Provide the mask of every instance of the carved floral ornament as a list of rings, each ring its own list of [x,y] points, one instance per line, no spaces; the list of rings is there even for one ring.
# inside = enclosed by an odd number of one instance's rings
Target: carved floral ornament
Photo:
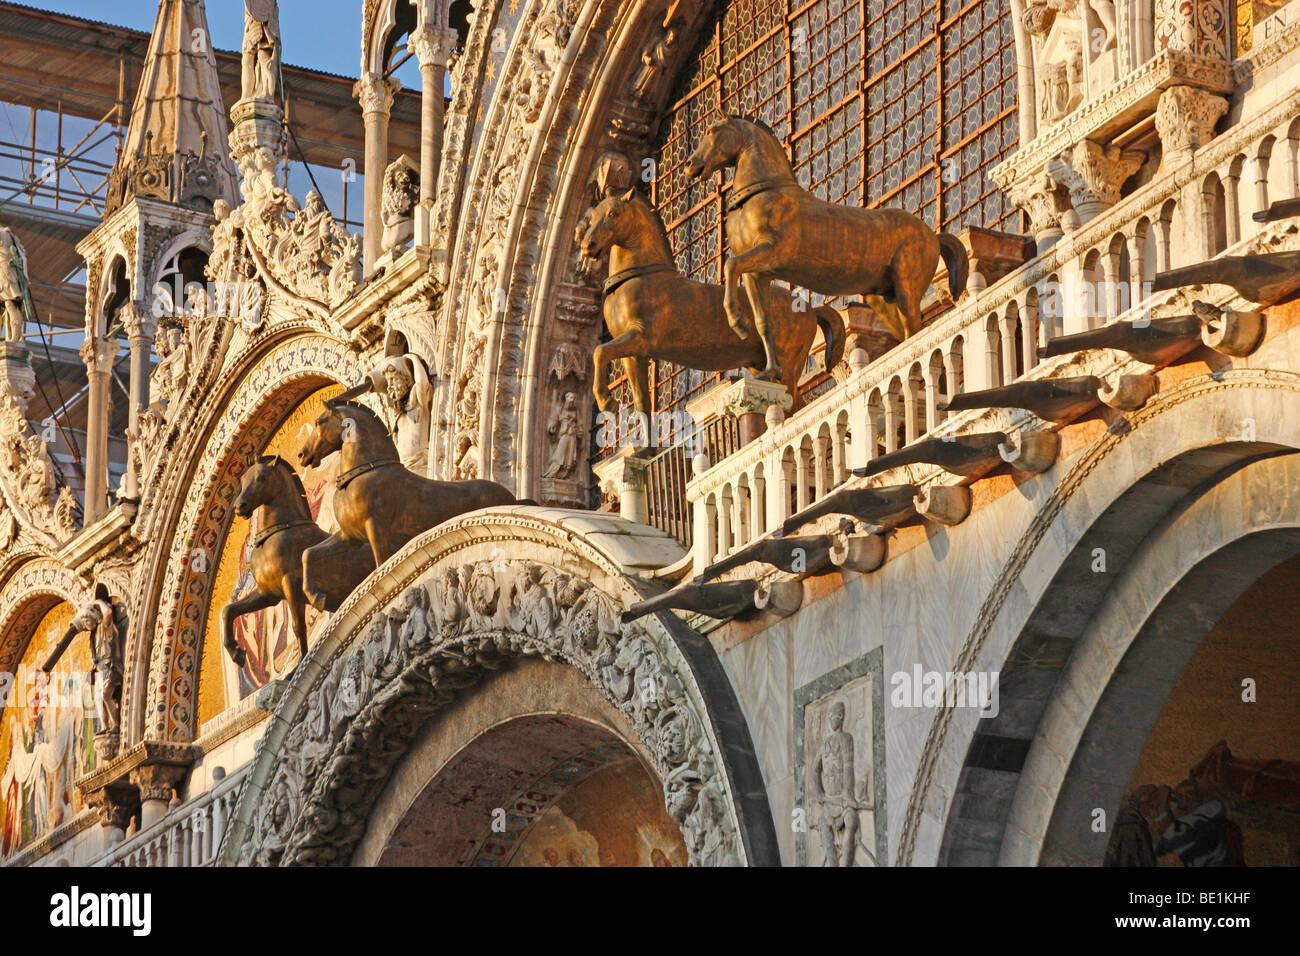
[[[346,865],[365,829],[367,812],[393,767],[427,719],[465,689],[518,658],[534,656],[576,667],[623,716],[649,753],[663,782],[667,813],[680,824],[693,865],[738,865],[744,856],[729,782],[694,678],[673,638],[654,619],[624,627],[620,622],[621,605],[584,576],[542,562],[498,559],[460,564],[443,561],[401,592],[333,655],[323,673],[314,678],[295,714],[280,713],[292,726],[279,745],[243,845],[225,850],[243,865]]]

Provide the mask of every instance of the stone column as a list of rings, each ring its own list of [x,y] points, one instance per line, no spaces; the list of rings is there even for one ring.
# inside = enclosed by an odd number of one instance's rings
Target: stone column
[[[382,193],[384,173],[388,160],[388,124],[394,96],[400,89],[400,83],[373,72],[366,72],[354,85],[353,92],[362,107],[365,132],[365,160],[363,262],[365,275],[369,275],[380,254],[383,227],[382,218]]]
[[[1020,311],[1022,334],[1021,341],[1022,351],[1022,363],[1026,374],[1035,367],[1038,361],[1037,352],[1039,333],[1039,316],[1037,303],[1032,302],[1025,302],[1020,305]]]
[[[723,413],[738,420],[740,446],[744,447],[764,432],[766,425],[766,414],[769,407],[777,406],[784,412],[791,408],[793,400],[788,390],[781,384],[761,381],[753,378],[744,378],[737,381],[723,393],[720,404]]]
[[[1240,174],[1230,169],[1222,178],[1225,198],[1226,237],[1228,247],[1233,246],[1241,240]]]
[[[116,340],[95,337],[84,340],[79,352],[86,366],[89,384],[87,417],[85,499],[83,509],[84,517],[83,526],[87,527],[107,511],[109,390],[111,383],[111,372],[119,347]]]
[[[130,350],[130,367],[128,425],[128,433],[133,443],[138,438],[140,416],[150,405],[150,387],[151,355],[158,321],[148,309],[134,305],[125,309],[123,318]],[[123,496],[133,499],[138,497],[138,477],[134,463],[129,454],[123,485]]]
[[[1124,238],[1128,247],[1130,263],[1130,306],[1136,306],[1142,303],[1146,297],[1143,278],[1146,270],[1146,236],[1129,235]]]
[[[416,54],[420,66],[422,90],[420,178],[420,199],[415,212],[415,246],[426,246],[430,244],[431,220],[441,162],[443,139],[445,106],[443,93],[446,70],[457,40],[455,31],[425,24],[409,34],[409,46]]]

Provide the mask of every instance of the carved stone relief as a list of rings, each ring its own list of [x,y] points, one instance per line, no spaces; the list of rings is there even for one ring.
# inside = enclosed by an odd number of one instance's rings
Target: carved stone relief
[[[617,603],[585,578],[540,562],[498,560],[437,568],[425,574],[372,619],[359,639],[339,652],[308,692],[304,713],[288,733],[239,857],[240,863],[264,865],[345,864],[365,827],[365,809],[421,724],[456,695],[519,656],[537,656],[575,666],[622,712],[652,757],[663,781],[666,810],[682,827],[691,861],[698,865],[734,865],[740,862],[735,819],[706,720],[683,681],[682,665],[663,635],[638,625],[621,627]]]
[[[888,866],[885,809],[883,651],[880,647],[797,690],[795,697],[795,735],[797,778],[796,861],[799,866]]]

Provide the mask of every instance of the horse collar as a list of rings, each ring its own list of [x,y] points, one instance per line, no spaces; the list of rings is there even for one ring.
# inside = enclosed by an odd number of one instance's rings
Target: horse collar
[[[773,180],[760,180],[739,188],[733,188],[727,199],[727,212],[734,212],[750,199],[759,194],[779,188],[794,185],[788,182]]]
[[[676,272],[676,266],[665,263],[658,263],[633,267],[619,271],[609,276],[605,281],[602,288],[603,294],[607,296],[624,283],[638,277],[665,272]]]
[[[315,526],[315,522],[310,520],[303,519],[293,521],[278,523],[262,530],[254,538],[254,548],[259,547],[276,534],[293,527],[310,525]]]
[[[400,462],[390,459],[380,459],[357,466],[339,475],[336,479],[336,488],[341,491],[353,480],[361,475],[381,467],[400,464]]]

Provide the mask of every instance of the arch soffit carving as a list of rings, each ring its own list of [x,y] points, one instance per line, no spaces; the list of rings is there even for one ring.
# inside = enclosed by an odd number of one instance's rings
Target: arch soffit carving
[[[1121,495],[1168,462],[1189,451],[1239,445],[1242,423],[1247,417],[1257,423],[1256,445],[1273,447],[1276,453],[1288,448],[1300,449],[1300,374],[1278,370],[1244,369],[1186,381],[1157,397],[1141,410],[1127,415],[1128,428],[1110,430],[1080,455],[1034,516],[995,581],[951,666],[953,671],[997,670],[1012,650],[1027,621],[1048,592],[1057,571],[1094,524]],[[896,865],[912,865],[920,827],[937,827],[941,835],[946,824],[928,809],[936,793],[953,794],[979,717],[972,712],[940,708],[931,722],[903,822]]]
[[[708,641],[669,614],[622,626],[617,615],[642,592],[611,557],[626,546],[580,530],[585,513],[520,507],[470,514],[416,538],[345,601],[298,669],[265,735],[223,854],[229,862],[284,864],[346,864],[364,832],[368,813],[393,768],[430,717],[489,673],[519,658],[540,657],[574,667],[626,720],[661,775],[669,814],[681,824],[694,862],[774,864],[779,860],[772,822],[748,731],[728,681]]]

